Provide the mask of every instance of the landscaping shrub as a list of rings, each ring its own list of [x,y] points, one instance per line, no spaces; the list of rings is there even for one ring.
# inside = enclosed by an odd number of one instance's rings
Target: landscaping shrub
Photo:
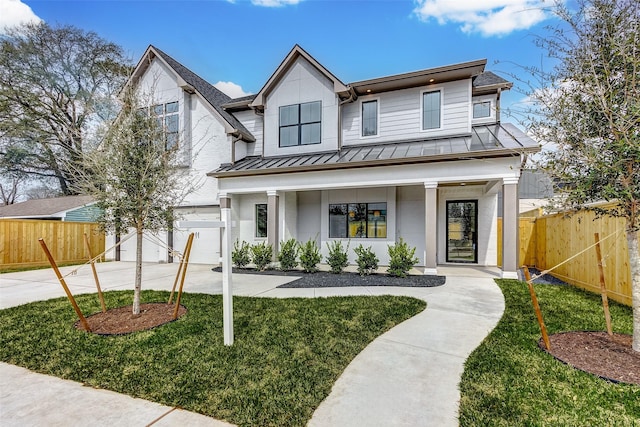
[[[329,253],[326,259],[327,262],[331,268],[331,273],[340,274],[343,270],[348,264],[348,251],[350,242],[348,243],[346,248],[343,248],[341,241],[337,240],[327,244],[327,246]]]
[[[415,254],[416,248],[409,249],[407,244],[401,237],[395,245],[388,245],[388,253],[390,257],[388,272],[389,276],[402,277],[406,277],[409,270],[418,262],[418,258],[414,256]]]
[[[280,263],[280,268],[285,271],[294,269],[298,264],[297,258],[299,251],[299,246],[296,239],[292,238],[284,242],[281,242],[281,247],[280,251],[278,255],[278,259]]]
[[[263,242],[258,244],[251,246],[252,258],[253,262],[258,270],[263,271],[265,270],[267,266],[271,263],[273,251],[272,245]]]
[[[379,260],[373,251],[372,252],[371,246],[364,248],[362,244],[361,244],[353,250],[357,256],[356,262],[358,266],[357,270],[361,276],[368,275],[372,274],[378,268],[378,264]]]
[[[306,273],[312,273],[318,271],[317,264],[321,262],[321,257],[320,250],[315,240],[310,239],[305,243],[300,245],[300,263]]]
[[[251,246],[247,242],[243,241],[241,245],[238,239],[234,244],[233,250],[231,256],[233,265],[239,268],[243,268],[247,266],[251,261],[250,250]]]

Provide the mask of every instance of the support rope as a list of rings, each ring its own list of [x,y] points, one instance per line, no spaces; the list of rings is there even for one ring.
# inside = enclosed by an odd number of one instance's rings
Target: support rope
[[[63,276],[63,278],[65,278],[71,275],[75,275],[80,269],[86,265],[94,262],[100,258],[109,251],[116,248],[117,247],[126,241],[134,235],[135,235],[135,233],[131,233],[114,245],[101,253],[92,258],[83,264],[72,270],[70,272]]]

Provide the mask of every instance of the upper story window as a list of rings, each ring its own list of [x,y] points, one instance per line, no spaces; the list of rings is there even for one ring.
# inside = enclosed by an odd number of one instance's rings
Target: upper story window
[[[486,118],[491,116],[491,102],[489,101],[485,101],[481,102],[475,102],[473,105],[473,118]]]
[[[378,134],[378,102],[379,101],[375,100],[370,101],[362,102],[362,137],[370,136],[374,136]]]
[[[422,96],[422,130],[439,129],[441,126],[441,91],[436,91],[424,92]]]
[[[321,120],[322,106],[321,101],[312,102],[279,107],[279,113],[280,147],[284,147],[313,144],[319,144],[321,141]]]
[[[152,106],[152,112],[157,118],[158,123],[163,129],[165,136],[165,146],[167,150],[177,148],[178,144],[179,122],[179,105],[177,101],[164,104],[160,104]]]

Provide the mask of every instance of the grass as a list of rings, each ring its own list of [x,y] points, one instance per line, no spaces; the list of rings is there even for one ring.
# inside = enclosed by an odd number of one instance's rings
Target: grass
[[[41,264],[43,265],[17,266],[11,266],[0,268],[0,274],[7,273],[27,271],[46,269],[52,268],[50,264]],[[65,262],[56,264],[59,267],[64,267],[68,266],[81,265],[85,262]]]
[[[472,354],[467,361],[461,383],[461,404],[459,420],[461,426],[640,426],[640,386],[611,383],[563,364],[538,348],[537,342],[541,335],[535,316],[526,284],[513,280],[497,280],[506,300],[505,313],[496,328]],[[546,285],[535,285],[544,319],[550,334],[569,330],[605,330],[600,297],[570,287]],[[614,332],[632,333],[632,313],[630,308],[610,302]]]
[[[0,360],[37,371],[204,414],[240,425],[304,426],[347,365],[367,344],[380,334],[425,309],[424,301],[406,297],[340,297],[309,299],[234,298],[235,343],[231,348],[222,345],[222,296],[183,294],[182,302],[188,309],[187,314],[178,320],[152,330],[116,337],[101,337],[76,330],[73,326],[76,319],[68,301],[64,298],[32,303],[0,311]],[[131,291],[105,292],[108,308],[131,304]],[[77,296],[77,300],[84,313],[98,312],[101,308],[94,294]],[[143,291],[143,302],[167,301],[168,292]]]

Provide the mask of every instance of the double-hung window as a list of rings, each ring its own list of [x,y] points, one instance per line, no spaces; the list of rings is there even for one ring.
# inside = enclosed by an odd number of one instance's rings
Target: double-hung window
[[[370,136],[374,136],[378,134],[378,102],[379,101],[375,100],[370,101],[362,102],[362,136],[365,137]]]
[[[280,147],[286,147],[302,145],[317,144],[321,142],[321,124],[322,106],[321,101],[315,101],[306,103],[285,106],[281,106],[279,110],[279,143]]]
[[[159,126],[163,129],[165,140],[165,148],[169,150],[177,148],[178,144],[179,122],[179,105],[177,101],[169,103],[154,105],[151,110],[155,116]]]
[[[387,234],[387,204],[383,202],[379,203],[355,203],[333,204],[329,204],[329,238],[386,238]]]
[[[437,90],[437,91],[424,92],[422,96],[422,130],[440,129],[441,125],[441,91]]]

